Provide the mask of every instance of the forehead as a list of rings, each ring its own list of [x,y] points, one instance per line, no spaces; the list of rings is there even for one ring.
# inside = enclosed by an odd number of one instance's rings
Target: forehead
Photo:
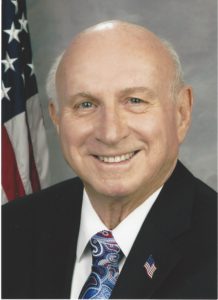
[[[171,81],[174,71],[173,64],[168,52],[160,42],[155,37],[139,32],[131,32],[123,30],[120,32],[102,32],[83,34],[83,36],[78,38],[70,45],[65,54],[58,69],[57,76],[57,81],[58,89],[76,88],[78,84],[91,86],[96,85],[108,86],[109,83],[115,85],[121,84],[122,80],[128,85],[135,84],[143,84],[142,80],[157,82],[169,78]]]

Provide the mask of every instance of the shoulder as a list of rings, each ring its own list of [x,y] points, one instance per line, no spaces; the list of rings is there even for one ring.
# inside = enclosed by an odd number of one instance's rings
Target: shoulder
[[[217,192],[210,187],[206,184],[196,177],[194,177],[195,183],[196,191],[198,198],[200,198],[205,201],[206,201],[206,199],[213,199],[213,201],[217,200]]]
[[[209,240],[212,244],[216,242],[217,226],[217,192],[215,191],[206,184],[199,179],[195,177],[194,178],[194,186],[195,188],[193,208],[193,222],[195,222],[200,229],[201,227],[201,235],[205,234],[204,238],[206,239],[204,240]],[[214,239],[212,239],[212,236],[214,236]]]
[[[168,207],[168,211],[173,212],[173,214],[177,214],[181,219],[191,226],[193,234],[198,232],[200,238],[205,233],[204,239],[210,238],[211,234],[215,235],[217,226],[217,193],[211,188],[206,184],[196,177],[179,161],[174,171],[169,179],[165,185],[163,189],[163,196],[164,202],[161,206],[160,213],[164,209],[164,205]]]
[[[209,186],[194,175],[179,161],[178,162],[176,168],[174,171],[172,178],[175,184],[179,183],[177,184],[182,187],[183,187],[184,191],[193,192],[194,192],[196,197],[203,200],[210,199],[214,202],[217,198],[217,192],[210,187]]]
[[[180,188],[179,193],[183,195],[181,202],[186,202],[186,205],[190,207],[190,235],[193,239],[196,247],[198,245],[199,253],[203,252],[208,254],[210,251],[212,255],[216,256],[215,249],[216,251],[217,229],[217,192],[210,187],[195,176],[181,164],[179,167],[181,168],[181,179],[180,177],[181,184]]]
[[[77,177],[54,185],[44,189],[40,191],[15,200],[3,205],[2,208],[2,219],[3,227],[7,224],[13,224],[17,221],[21,223],[31,221],[36,215],[43,216],[43,214],[47,214],[48,212],[53,213],[56,211],[60,211],[63,207],[67,207],[74,203],[73,198],[75,198],[82,200],[83,185],[80,179]]]
[[[79,193],[83,190],[83,185],[81,181],[77,176],[76,178],[70,179],[67,180],[57,184],[53,185],[35,193],[16,199],[13,201],[7,203],[2,206],[3,210],[7,210],[18,209],[24,206],[31,207],[32,205],[39,204],[47,205],[50,201],[54,202],[54,201],[58,200],[58,198],[64,194],[75,193]]]
[[[214,190],[201,180],[190,173],[190,179],[193,185],[194,203],[194,209],[198,211],[199,212],[201,211],[204,216],[208,215],[208,218],[212,220],[214,216],[214,220],[215,219],[217,214],[217,208],[216,210],[217,204],[217,192]]]
[[[204,216],[208,215],[209,218],[215,217],[216,219],[217,211],[216,209],[217,205],[217,192],[210,187],[205,183],[194,175],[188,170],[183,166],[184,169],[187,174],[187,180],[189,181],[191,194],[192,192],[193,194],[194,201],[194,205],[193,209],[198,211],[199,212],[201,211]]]
[[[10,257],[9,252],[16,248],[16,252],[20,250],[20,257],[29,250],[31,246],[32,248],[36,241],[42,239],[42,235],[48,236],[52,233],[57,231],[62,225],[66,229],[70,223],[73,226],[75,226],[72,222],[76,223],[76,221],[79,217],[81,208],[83,186],[81,181],[77,178],[68,180],[45,189],[41,191],[24,197],[3,205],[2,210],[2,243],[4,246],[3,251],[7,257]]]

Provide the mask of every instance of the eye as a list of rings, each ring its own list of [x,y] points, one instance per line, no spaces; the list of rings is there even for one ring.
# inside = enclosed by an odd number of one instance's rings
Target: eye
[[[142,99],[134,97],[132,97],[128,99],[129,102],[133,104],[140,104],[144,102]]]
[[[85,109],[89,109],[93,107],[94,106],[92,102],[88,101],[86,101],[78,105],[78,108]]]
[[[127,100],[127,109],[132,112],[135,113],[141,113],[145,112],[148,107],[148,102],[139,98],[135,97],[129,97]]]

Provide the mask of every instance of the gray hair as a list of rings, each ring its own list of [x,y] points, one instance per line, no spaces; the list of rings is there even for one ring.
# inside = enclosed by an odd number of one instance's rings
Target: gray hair
[[[164,39],[161,38],[160,40],[165,47],[169,54],[174,64],[175,70],[175,77],[171,87],[172,91],[172,96],[175,98],[179,90],[184,86],[185,82],[184,81],[184,77],[181,62],[179,56],[174,47],[168,40]]]
[[[57,100],[56,82],[56,75],[58,67],[64,55],[65,51],[63,51],[54,61],[49,71],[46,82],[46,91],[49,101],[52,101],[58,109],[59,106],[58,99]]]
[[[169,53],[171,57],[175,67],[175,80],[173,81],[171,89],[172,97],[175,98],[177,93],[181,88],[184,84],[182,67],[180,61],[179,56],[174,48],[170,42],[164,39],[160,39],[160,40],[166,49]],[[54,61],[54,62],[51,67],[47,77],[46,84],[46,89],[47,95],[49,100],[53,102],[56,105],[57,109],[59,105],[57,97],[56,86],[56,73],[61,60],[64,55],[65,51],[63,51]]]

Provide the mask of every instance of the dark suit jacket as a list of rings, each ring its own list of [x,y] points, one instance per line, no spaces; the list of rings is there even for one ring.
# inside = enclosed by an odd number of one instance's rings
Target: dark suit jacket
[[[162,190],[147,217],[137,237],[113,291],[111,298],[162,298],[166,299],[205,298],[216,299],[216,236],[216,193],[192,175],[179,163]],[[76,250],[78,232],[79,228],[83,185],[77,177],[6,205],[3,209],[2,253],[3,257],[2,264],[2,298],[69,298]],[[151,280],[147,274],[143,266],[150,255],[153,256],[157,269]]]

